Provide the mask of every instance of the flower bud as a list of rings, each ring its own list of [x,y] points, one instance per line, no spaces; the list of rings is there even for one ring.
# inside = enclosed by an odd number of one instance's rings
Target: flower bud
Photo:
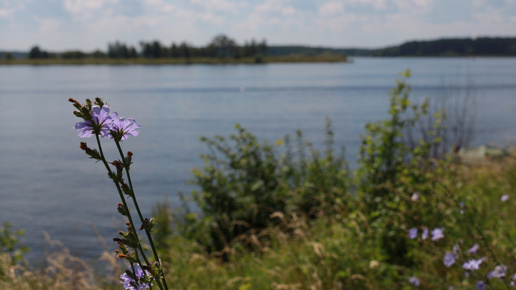
[[[94,103],[94,104],[100,106],[98,107],[102,107],[104,105],[104,101],[98,97],[96,97]]]
[[[133,153],[130,151],[127,152],[126,160],[128,164],[131,164]]]
[[[131,197],[133,196],[132,192],[128,185],[124,183],[123,179],[121,180],[120,181],[121,187],[123,192],[127,195]]]
[[[123,168],[122,163],[118,160],[116,160],[110,163],[114,166],[115,166],[116,170],[117,170],[116,177],[117,180],[116,181],[118,182],[122,180],[123,172]]]
[[[101,160],[101,157],[99,152],[95,149],[90,149],[85,142],[81,142],[80,145],[80,149],[82,149],[86,154],[90,156],[90,158],[98,160]]]
[[[129,214],[128,210],[126,208],[123,203],[118,203],[117,208],[118,212],[122,215],[124,216],[128,216]]]
[[[156,222],[154,218],[149,219],[147,218],[146,217],[143,223],[140,228],[140,230],[146,229],[144,230],[147,232],[151,232],[153,228],[156,224]]]

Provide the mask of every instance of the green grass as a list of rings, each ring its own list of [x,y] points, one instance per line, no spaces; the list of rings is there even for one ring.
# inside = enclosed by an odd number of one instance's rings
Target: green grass
[[[515,274],[516,248],[514,243],[516,232],[512,213],[516,203],[516,163],[514,157],[474,168],[458,165],[454,176],[441,176],[439,181],[449,187],[445,190],[438,190],[433,193],[437,202],[433,205],[454,213],[444,220],[428,220],[428,224],[445,226],[445,238],[438,241],[424,240],[408,240],[408,251],[406,255],[413,261],[409,266],[390,262],[378,251],[378,231],[370,222],[366,212],[359,210],[350,212],[346,209],[331,216],[322,216],[314,221],[304,217],[288,218],[284,225],[267,229],[270,239],[264,242],[255,237],[260,234],[247,236],[246,239],[256,241],[256,251],[248,251],[237,242],[230,247],[232,255],[228,262],[221,261],[216,254],[204,252],[201,246],[191,241],[178,237],[170,241],[166,250],[168,281],[178,289],[369,289],[410,289],[409,278],[416,275],[421,281],[421,289],[442,289],[452,285],[459,289],[468,289],[474,286],[477,280],[488,281],[493,290],[504,286],[509,280],[486,279],[486,275],[500,263],[509,266],[507,276]],[[471,278],[466,278],[462,264],[470,258],[479,258],[484,256],[488,257],[478,271],[472,272]],[[444,253],[451,252],[455,243],[461,247],[460,256],[455,264],[448,268],[443,264]],[[460,214],[460,209],[445,206],[450,199],[449,194],[466,203],[465,214]],[[481,246],[477,256],[466,252],[475,242]],[[499,198],[506,193],[512,195],[508,201],[502,203]],[[288,235],[284,229],[289,225]],[[402,234],[406,237],[408,228]]]

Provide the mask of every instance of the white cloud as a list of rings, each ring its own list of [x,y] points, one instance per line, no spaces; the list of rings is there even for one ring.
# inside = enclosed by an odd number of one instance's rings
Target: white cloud
[[[212,11],[216,11],[229,12],[234,13],[238,11],[238,5],[234,3],[224,0],[190,0],[192,3],[197,4],[203,7],[207,10]]]
[[[13,16],[15,11],[17,10],[13,9],[0,9],[0,18],[6,18],[11,17]]]
[[[182,11],[175,6],[162,0],[143,0],[143,5],[150,8],[155,10],[156,11],[160,11],[168,13],[178,13]]]
[[[103,7],[105,4],[110,3],[115,3],[119,1],[115,0],[64,0],[64,6],[67,11],[74,14],[85,13],[86,13],[92,10],[97,10]]]
[[[386,0],[354,0],[350,2],[352,2],[366,4],[372,5],[371,6],[378,10],[385,9],[386,7]]]
[[[61,23],[62,22],[56,19],[48,18],[34,17],[34,18],[38,23],[38,30],[43,33],[49,33],[54,32],[60,27]]]
[[[215,25],[220,26],[224,24],[225,20],[225,18],[211,13],[201,13],[197,15],[202,21]]]
[[[343,5],[341,1],[330,1],[332,2],[327,2],[325,3],[321,6],[320,7],[318,11],[319,14],[325,16],[337,14],[343,11]]]

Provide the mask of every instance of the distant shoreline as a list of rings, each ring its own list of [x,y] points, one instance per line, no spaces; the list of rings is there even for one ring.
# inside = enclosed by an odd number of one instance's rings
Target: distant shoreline
[[[197,64],[222,65],[231,64],[256,64],[279,63],[326,63],[349,62],[348,57],[331,55],[332,56],[281,56],[254,58],[239,58],[241,59],[229,58],[222,59],[216,58],[134,58],[125,59],[121,58],[117,59],[109,58],[96,58],[74,59],[22,59],[0,60],[0,65],[174,65]]]

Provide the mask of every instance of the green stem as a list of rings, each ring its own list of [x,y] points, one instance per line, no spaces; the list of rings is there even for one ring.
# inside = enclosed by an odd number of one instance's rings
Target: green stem
[[[130,164],[127,162],[120,145],[119,141],[115,139],[115,142],[118,150],[121,157],[124,168],[125,168],[130,190],[131,190],[132,196],[131,196],[139,217],[142,223],[144,223],[144,219],[140,209],[137,201],[135,195],[129,170]],[[144,228],[145,232],[149,241],[155,260],[160,264],[160,270],[161,280],[163,280],[164,287],[168,290],[168,288],[164,274],[162,265],[160,260],[150,232],[145,226]]]
[[[136,228],[129,212],[129,208],[121,190],[120,186],[117,182],[113,180],[126,211],[128,214],[127,216],[131,226],[133,230],[137,237],[136,231]],[[102,161],[105,166],[107,170],[110,176],[112,172],[109,166],[103,153],[102,147],[100,141],[99,134],[95,134],[97,143]],[[143,258],[144,259],[146,264],[150,266],[150,264],[148,260],[138,239],[138,246]],[[138,254],[136,250],[136,258],[141,268],[142,264]],[[160,284],[158,281],[158,286],[162,286]],[[160,287],[160,290],[164,288]],[[144,270],[143,273],[146,275]]]

